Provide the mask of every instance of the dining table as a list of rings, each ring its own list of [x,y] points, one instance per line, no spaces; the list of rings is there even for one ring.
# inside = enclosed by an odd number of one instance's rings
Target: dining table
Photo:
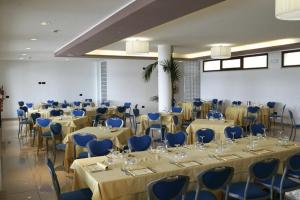
[[[194,118],[193,113],[194,105],[193,107],[193,102],[183,101],[182,101],[178,103],[178,106],[182,108],[183,110],[183,120],[186,121],[190,120]],[[210,109],[211,111],[211,103],[210,101],[206,101],[202,103],[201,108],[201,118],[206,118],[206,117],[208,113]]]
[[[190,177],[188,191],[195,190],[197,181],[196,179],[197,175],[205,170],[215,167],[230,166],[234,168],[234,172],[233,181],[245,181],[248,175],[249,167],[252,163],[263,159],[276,158],[280,160],[279,172],[282,171],[283,164],[289,156],[300,152],[300,147],[299,143],[293,142],[283,142],[275,138],[267,137],[261,138],[254,136],[234,140],[234,142],[225,144],[220,147],[219,143],[215,142],[202,145],[187,145],[180,147],[152,149],[140,152],[124,153],[117,153],[113,152],[106,156],[81,159],[75,160],[71,166],[74,171],[73,189],[88,188],[93,192],[92,200],[110,200],[114,199],[123,200],[132,200],[147,199],[147,185],[153,181],[164,177],[180,175],[185,175]]]
[[[79,133],[83,134],[88,133],[96,136],[97,140],[109,139],[112,140],[113,144],[116,149],[123,149],[124,145],[127,145],[128,140],[133,134],[130,128],[125,127],[119,128],[97,127],[87,127],[80,129],[70,133],[65,136],[62,143],[66,144],[66,147],[64,159],[64,167],[68,170],[74,159],[74,144],[72,140],[72,136],[77,133]],[[87,149],[86,148],[82,148],[76,147],[76,152],[77,154],[83,151],[87,151]]]

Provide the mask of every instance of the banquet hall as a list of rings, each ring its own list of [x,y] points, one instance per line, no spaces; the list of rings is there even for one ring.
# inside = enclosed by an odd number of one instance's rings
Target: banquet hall
[[[220,200],[224,199],[257,200],[267,199],[282,200],[300,200],[300,89],[298,85],[300,74],[300,0],[292,0],[89,0],[85,1],[75,0],[0,0],[0,200],[178,200]]]

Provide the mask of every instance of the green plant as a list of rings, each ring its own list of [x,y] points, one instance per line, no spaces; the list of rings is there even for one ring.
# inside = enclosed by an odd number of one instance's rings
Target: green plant
[[[160,63],[163,67],[163,70],[168,73],[170,74],[171,83],[172,91],[172,102],[170,103],[173,103],[174,95],[177,91],[176,82],[180,80],[181,76],[181,72],[179,66],[180,66],[178,62],[176,62],[171,56],[171,59],[169,60],[165,60]],[[145,67],[145,69],[143,73],[143,77],[145,81],[149,81],[154,70],[158,65],[159,64],[158,61],[155,62]]]

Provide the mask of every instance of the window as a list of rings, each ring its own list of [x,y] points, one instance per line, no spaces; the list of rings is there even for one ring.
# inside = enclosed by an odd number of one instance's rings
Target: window
[[[221,60],[211,60],[209,61],[204,61],[203,64],[203,71],[219,71],[221,68]]]
[[[259,69],[269,68],[268,67],[268,55],[267,53],[265,54],[260,54],[241,56],[233,57],[229,59],[217,60],[207,60],[203,61],[203,72],[216,71],[238,70]],[[299,67],[300,65],[300,59],[299,61]],[[300,56],[300,55],[296,55],[299,56]]]
[[[241,68],[241,60],[240,58],[238,59],[234,59],[222,60],[222,69],[236,69]]]
[[[259,68],[267,68],[268,66],[268,56],[266,55],[261,55],[257,56],[247,56],[243,58],[243,67],[244,69]]]
[[[300,66],[300,50],[295,50],[291,51],[286,51],[282,52],[282,66],[285,67],[293,67]]]

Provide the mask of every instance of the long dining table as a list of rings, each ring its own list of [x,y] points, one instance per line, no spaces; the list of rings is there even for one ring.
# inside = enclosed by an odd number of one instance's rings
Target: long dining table
[[[215,150],[220,148],[217,143],[213,143],[205,144],[204,149],[194,145],[190,145],[174,148],[169,148],[163,151],[151,150],[131,153],[127,155],[121,154],[113,156],[113,154],[106,156],[75,160],[71,167],[75,172],[73,183],[73,188],[77,189],[86,187],[90,188],[93,193],[92,200],[108,200],[112,199],[125,200],[131,200],[146,199],[147,193],[147,185],[153,181],[167,176],[180,175],[180,174],[189,176],[190,180],[188,190],[195,190],[196,182],[196,176],[202,171],[213,167],[228,166],[234,167],[234,172],[233,181],[237,181],[246,180],[249,165],[256,161],[269,158],[278,158],[281,162],[280,170],[282,170],[282,164],[290,155],[300,152],[300,147],[299,143],[290,142],[284,146],[275,138],[266,138],[262,139],[246,137],[238,140],[232,144],[226,144],[222,153]],[[252,140],[257,141],[255,148],[250,150],[248,146]],[[109,169],[94,170],[96,166],[102,166],[107,164]],[[128,165],[128,159],[135,159],[132,165]]]

